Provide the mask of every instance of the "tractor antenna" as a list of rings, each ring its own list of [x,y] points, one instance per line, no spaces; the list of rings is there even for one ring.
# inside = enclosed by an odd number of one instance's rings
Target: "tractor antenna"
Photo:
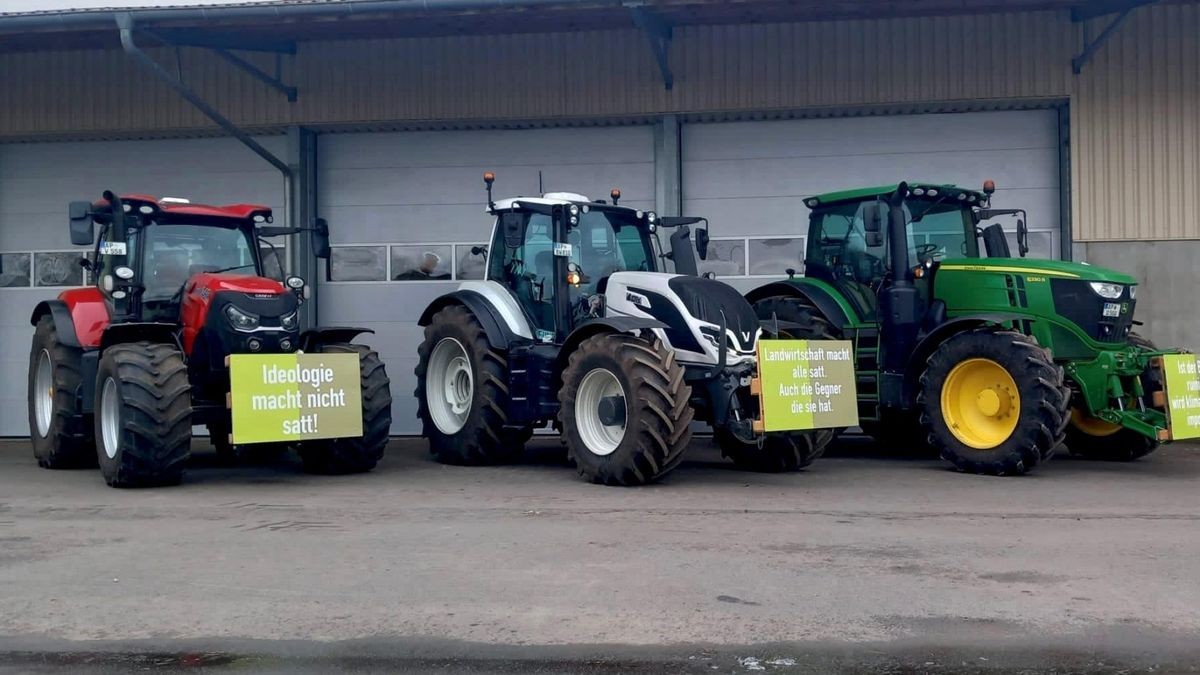
[[[545,193],[543,183],[543,173],[540,169],[538,173],[539,178],[539,182],[538,195],[544,195]]]
[[[482,175],[486,186],[488,205],[489,211],[495,211],[495,204],[492,197],[492,187],[495,180],[495,172],[487,171]]]

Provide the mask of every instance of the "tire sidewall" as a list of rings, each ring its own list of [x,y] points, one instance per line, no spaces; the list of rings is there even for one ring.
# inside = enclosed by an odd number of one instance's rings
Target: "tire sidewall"
[[[987,464],[999,464],[1016,455],[1021,455],[1029,450],[1024,445],[1022,425],[1038,418],[1041,397],[1030,382],[1020,376],[1023,362],[1030,354],[1026,349],[1013,349],[1000,333],[993,332],[970,332],[951,337],[935,350],[926,373],[929,383],[937,383],[926,393],[926,409],[931,431],[941,443],[963,457],[975,462]],[[959,363],[972,358],[981,358],[994,361],[1005,369],[1015,382],[1020,400],[1016,427],[1003,442],[990,449],[974,448],[961,441],[950,429],[941,406],[941,395],[949,374]]]
[[[476,349],[474,337],[465,326],[457,323],[440,322],[433,325],[421,347],[420,356],[422,362],[428,364],[434,350],[441,341],[447,338],[455,339],[462,347],[470,364],[472,380],[471,406],[463,425],[453,434],[445,434],[434,422],[429,408],[428,397],[432,389],[428,377],[428,369],[421,377],[420,397],[418,407],[425,435],[431,442],[438,444],[454,444],[464,438],[477,435],[486,424],[483,415],[484,406],[488,404],[483,394],[482,377],[482,360],[485,356]],[[440,386],[440,382],[433,385]]]
[[[566,402],[563,406],[564,434],[569,447],[581,450],[572,454],[579,470],[587,475],[600,475],[609,473],[606,468],[612,464],[618,467],[632,465],[639,452],[638,430],[642,427],[641,416],[648,413],[639,406],[629,404],[630,399],[636,395],[636,385],[633,376],[619,358],[609,352],[588,352],[564,371],[563,384]],[[607,455],[598,455],[587,449],[578,430],[579,425],[576,413],[576,406],[580,384],[587,375],[597,369],[603,369],[612,374],[620,385],[626,401],[626,418],[625,433],[616,449]]]
[[[116,479],[122,463],[124,451],[128,440],[124,422],[127,418],[126,404],[122,389],[121,381],[117,372],[117,363],[107,352],[100,359],[95,385],[95,393],[94,434],[97,460],[102,474],[106,480],[110,482]],[[115,381],[120,413],[121,424],[118,433],[118,442],[115,454],[111,459],[106,451],[103,430],[103,396],[105,384],[111,378]]]

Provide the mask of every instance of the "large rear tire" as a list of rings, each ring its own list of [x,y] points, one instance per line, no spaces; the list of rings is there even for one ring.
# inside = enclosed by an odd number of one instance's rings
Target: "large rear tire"
[[[109,346],[100,359],[96,382],[97,404],[94,416],[97,456],[102,474],[109,485],[115,487],[146,487],[179,484],[189,455],[192,433],[191,387],[182,353],[173,345],[145,342]]]
[[[363,436],[354,438],[325,439],[298,443],[296,447],[306,472],[315,474],[338,475],[368,472],[374,468],[383,456],[389,439],[391,423],[391,408],[390,381],[378,354],[365,345],[346,343],[332,343],[321,346],[320,353],[355,353],[359,356]]]
[[[418,350],[419,360],[416,368],[418,416],[422,423],[424,436],[429,440],[431,453],[438,462],[456,465],[486,465],[512,462],[519,458],[532,433],[532,427],[509,426],[510,399],[508,388],[509,367],[506,352],[492,348],[478,319],[464,307],[455,305],[439,310],[425,329],[425,338]]]
[[[48,469],[88,468],[96,466],[95,446],[90,421],[79,413],[76,394],[80,386],[82,350],[63,345],[59,340],[56,326],[51,315],[44,315],[39,320],[33,335],[28,380],[28,409],[33,451],[39,465]]]
[[[821,456],[834,436],[834,429],[820,429],[809,432],[787,433],[773,433],[765,436],[761,449],[757,444],[745,442],[726,429],[714,429],[714,437],[724,456],[730,459],[738,467],[745,470],[772,473],[797,471],[808,466]]]
[[[975,330],[950,337],[935,350],[921,379],[918,405],[931,442],[943,457],[963,472],[991,475],[1017,475],[1026,473],[1051,456],[1063,440],[1068,419],[1069,390],[1063,385],[1063,370],[1053,363],[1050,353],[1029,337],[1013,331]]]
[[[1134,431],[1091,417],[1083,405],[1073,405],[1070,412],[1070,423],[1067,428],[1066,446],[1072,455],[1089,460],[1124,462],[1134,461],[1150,454],[1160,446],[1159,442]],[[1144,393],[1143,402],[1147,407],[1153,406],[1152,392],[1163,390],[1165,386],[1161,370],[1152,367],[1143,372],[1140,378]],[[1157,348],[1152,342],[1132,332],[1129,336],[1130,343],[1149,350]]]
[[[640,485],[659,480],[678,465],[691,438],[690,425],[695,414],[689,404],[692,389],[684,381],[684,368],[675,361],[675,355],[657,339],[651,341],[627,334],[601,334],[583,340],[571,355],[562,376],[559,416],[569,455],[581,476],[594,483],[609,485]]]

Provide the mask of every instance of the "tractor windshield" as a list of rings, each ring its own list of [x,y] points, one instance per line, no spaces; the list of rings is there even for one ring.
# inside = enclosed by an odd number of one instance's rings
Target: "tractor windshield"
[[[251,274],[258,274],[258,263],[248,233],[241,229],[212,226],[181,224],[150,225],[130,232],[130,255],[142,260],[143,303],[152,304],[172,301],[189,277],[202,272],[237,272]]]

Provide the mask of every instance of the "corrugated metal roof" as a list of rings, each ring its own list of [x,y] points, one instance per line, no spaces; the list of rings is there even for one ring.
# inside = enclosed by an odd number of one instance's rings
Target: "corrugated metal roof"
[[[159,9],[182,9],[215,7],[289,5],[312,4],[334,4],[348,2],[352,0],[259,0],[255,1],[239,0],[174,0],[170,2],[159,0],[123,0],[119,2],[108,0],[3,0],[0,4],[0,16],[116,11]]]

